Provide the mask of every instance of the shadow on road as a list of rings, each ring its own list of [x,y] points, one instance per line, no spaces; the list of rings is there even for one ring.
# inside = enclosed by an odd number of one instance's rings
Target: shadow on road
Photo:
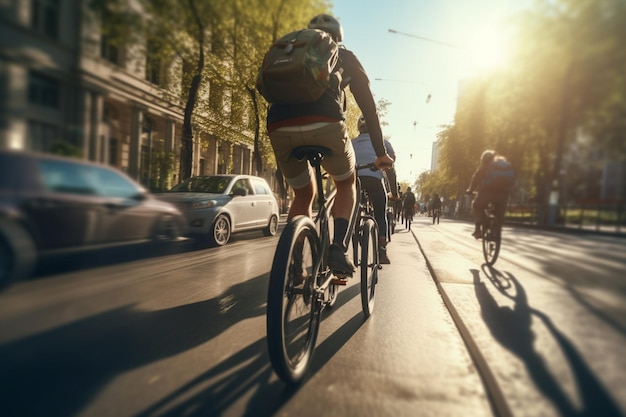
[[[622,279],[624,260],[623,251],[606,244],[605,239],[613,239],[605,236],[588,236],[584,239],[577,239],[574,246],[571,240],[564,239],[562,234],[547,233],[541,237],[543,244],[543,250],[537,250],[537,235],[541,233],[533,229],[522,231],[517,229],[514,238],[506,239],[506,247],[510,249],[511,253],[521,253],[527,259],[540,265],[545,272],[544,276],[570,293],[572,298],[596,316],[622,334],[626,335],[626,321],[618,315],[613,316],[599,306],[597,300],[587,292],[580,289],[608,289],[623,298],[626,297],[626,281]]]
[[[265,309],[268,274],[234,285],[218,297],[156,311],[144,311],[130,305],[80,320],[12,342],[0,345],[0,390],[3,400],[0,406],[0,415],[13,416],[44,416],[48,417],[77,415],[89,406],[112,381],[136,369],[199,347],[243,320],[265,315]],[[333,357],[364,323],[360,312],[318,345],[310,372],[299,386],[290,386],[277,379],[269,363],[265,337],[245,346],[139,413],[138,416],[208,416],[221,415],[231,407],[243,402],[248,416],[272,416]],[[334,310],[359,294],[357,284],[341,291]],[[239,302],[224,310],[224,301],[233,299]],[[150,389],[147,385],[136,389]]]
[[[216,337],[238,322],[265,314],[265,297],[267,285],[267,273],[242,283],[234,285],[218,297],[156,311],[143,311],[130,305],[76,321],[8,343],[0,345],[0,390],[3,399],[0,405],[0,416],[74,416],[94,399],[111,380],[139,367],[177,355],[199,346]],[[224,300],[239,300],[236,304],[224,309]],[[231,367],[240,364],[234,359],[225,363]],[[263,358],[261,362],[267,369],[267,360]],[[259,347],[256,354],[264,350]]]
[[[206,250],[216,250],[220,248],[213,248],[205,242],[188,239],[182,239],[174,242],[151,242],[120,245],[104,248],[87,250],[77,253],[47,255],[40,259],[30,279],[41,279],[52,275],[71,272],[141,260],[155,258],[182,253]],[[243,232],[232,235],[228,245],[232,245],[238,242],[252,242],[261,239],[272,239],[264,236],[259,230]]]
[[[504,274],[493,267],[482,266],[483,273],[500,293],[514,301],[513,309],[507,306],[499,306],[496,301],[480,278],[480,271],[472,269],[475,293],[480,305],[482,317],[494,338],[503,346],[521,359],[535,385],[554,406],[562,416],[622,416],[620,410],[593,373],[573,344],[554,324],[545,314],[529,306],[525,290],[511,273]],[[578,409],[567,396],[556,377],[551,373],[544,359],[533,347],[535,336],[531,329],[533,316],[537,317],[546,327],[555,339],[569,363],[573,375],[581,398],[582,409]]]
[[[135,417],[147,417],[157,415],[164,417],[172,417],[184,415],[190,417],[213,416],[221,415],[243,397],[250,395],[250,399],[246,405],[244,416],[269,417],[274,415],[322,368],[356,332],[363,323],[362,313],[358,313],[320,344],[316,348],[312,365],[304,380],[299,385],[291,385],[283,382],[276,378],[269,363],[266,338],[260,339],[240,350],[212,368],[140,413]],[[343,302],[347,301],[348,297],[344,297]]]

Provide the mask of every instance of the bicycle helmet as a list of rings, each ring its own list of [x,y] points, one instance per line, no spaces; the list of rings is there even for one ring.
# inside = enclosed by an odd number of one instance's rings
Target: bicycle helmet
[[[481,162],[482,164],[486,164],[494,160],[496,153],[494,150],[485,150],[481,155]]]
[[[333,17],[327,14],[321,14],[312,18],[308,25],[308,29],[317,29],[322,30],[330,34],[336,42],[341,42],[343,39],[343,30],[339,22]]]
[[[358,118],[357,126],[360,133],[367,133],[368,131],[367,125],[365,119],[363,115],[360,115],[359,120]]]

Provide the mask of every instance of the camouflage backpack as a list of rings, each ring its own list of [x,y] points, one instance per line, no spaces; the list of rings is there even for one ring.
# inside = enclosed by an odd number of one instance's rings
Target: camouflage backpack
[[[287,34],[274,43],[266,53],[257,75],[256,87],[269,103],[276,103],[295,104],[313,102],[319,99],[328,87],[338,60],[338,45],[327,32],[316,29],[304,29]]]

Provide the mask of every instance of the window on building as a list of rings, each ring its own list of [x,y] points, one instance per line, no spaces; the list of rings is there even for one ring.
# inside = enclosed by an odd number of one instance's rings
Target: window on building
[[[209,105],[210,109],[218,115],[222,115],[224,108],[224,104],[223,100],[224,96],[224,89],[216,83],[210,84],[209,99]]]
[[[119,147],[119,143],[118,139],[114,138],[110,138],[109,141],[109,165],[118,167],[119,163],[119,155],[120,151]]]
[[[50,152],[55,144],[60,138],[59,132],[60,132],[59,128],[53,125],[36,121],[28,121],[27,128],[27,141],[26,146],[29,150],[41,152]]]
[[[158,42],[153,40],[149,40],[147,44],[146,51],[146,72],[145,76],[147,81],[157,85],[161,85],[161,58],[160,56],[161,50],[160,46]]]
[[[113,12],[106,9],[102,11],[101,20],[102,30],[100,40],[100,56],[110,62],[117,65],[121,65],[121,60],[120,43],[122,39],[120,23]]]
[[[100,53],[101,57],[114,64],[119,65],[119,50],[117,46],[112,42],[110,37],[106,35],[102,35],[100,42]]]
[[[29,103],[41,106],[53,108],[60,108],[60,91],[61,89],[59,81],[53,78],[34,72],[30,72],[29,75],[28,98]]]
[[[59,33],[60,0],[31,0],[31,27],[36,31],[53,39],[58,39]]]

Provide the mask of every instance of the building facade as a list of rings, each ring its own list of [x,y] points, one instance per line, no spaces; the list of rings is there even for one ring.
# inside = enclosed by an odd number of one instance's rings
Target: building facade
[[[182,68],[181,62],[158,62],[147,53],[151,45],[128,45],[122,48],[110,41],[101,29],[102,16],[94,13],[80,0],[8,0],[0,3],[0,148],[71,154],[117,167],[151,189],[165,189],[179,181],[178,175],[184,103],[171,85],[180,83]],[[192,175],[208,175],[220,173],[251,173],[253,157],[251,134],[240,133],[241,140],[226,139],[194,127],[194,144]]]

